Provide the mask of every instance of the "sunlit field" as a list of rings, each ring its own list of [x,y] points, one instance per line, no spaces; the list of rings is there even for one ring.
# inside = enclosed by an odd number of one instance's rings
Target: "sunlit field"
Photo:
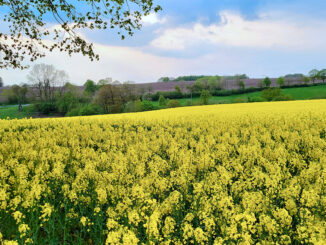
[[[258,244],[326,244],[326,100],[282,102],[220,105],[181,108],[139,113],[85,117],[46,119],[0,120],[0,240],[5,244]]]

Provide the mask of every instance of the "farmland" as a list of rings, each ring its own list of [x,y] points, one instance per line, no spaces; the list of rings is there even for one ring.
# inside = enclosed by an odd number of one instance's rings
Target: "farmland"
[[[285,94],[289,95],[295,100],[300,100],[319,99],[326,98],[326,85],[322,84],[322,85],[307,87],[290,88],[286,88],[282,89],[282,93]],[[232,95],[228,96],[212,96],[210,100],[211,105],[212,104],[227,103],[233,103],[238,99],[242,99],[243,101],[247,101],[248,97],[252,98],[261,96],[261,92],[251,92],[253,93],[248,93]],[[181,105],[186,106],[188,101],[192,101],[188,98],[184,98],[186,99],[179,99]],[[193,102],[199,102],[199,97],[192,99]],[[154,103],[156,105],[158,105],[158,102]]]
[[[44,119],[0,120],[0,239],[7,244],[207,244],[326,244],[326,195],[325,190],[326,168],[326,100],[300,101],[187,107],[149,112],[72,118]]]
[[[13,119],[17,118],[18,119],[24,118],[28,118],[33,116],[33,106],[29,105],[28,106],[24,106],[21,112],[18,111],[18,106],[16,105],[10,105],[6,106],[0,107],[0,119],[7,119],[5,118]]]

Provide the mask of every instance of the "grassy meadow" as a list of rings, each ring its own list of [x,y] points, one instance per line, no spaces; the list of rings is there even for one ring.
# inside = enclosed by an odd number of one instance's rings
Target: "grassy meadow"
[[[294,100],[300,100],[319,99],[326,98],[326,84],[324,85],[320,85],[308,87],[288,88],[282,89],[282,93],[284,94],[291,95]],[[247,101],[248,97],[254,98],[255,97],[260,97],[261,93],[262,92],[254,92],[250,93],[247,93],[238,95],[224,96],[214,96],[210,98],[210,103],[214,104],[223,103],[233,103],[238,99],[243,99],[241,100]],[[186,106],[188,101],[192,99],[185,98],[187,99],[179,99],[180,104],[184,106]],[[192,101],[195,103],[200,101],[199,97],[195,98],[193,98]],[[158,105],[158,102],[154,102],[155,105]]]

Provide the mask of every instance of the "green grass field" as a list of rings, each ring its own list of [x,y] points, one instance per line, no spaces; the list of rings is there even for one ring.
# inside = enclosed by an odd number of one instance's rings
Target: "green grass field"
[[[34,108],[32,105],[26,106],[23,107],[22,112],[19,112],[18,109],[18,105],[9,105],[11,106],[0,107],[0,119],[4,119],[8,118],[12,119],[16,118],[18,119],[31,117],[34,113]]]
[[[310,87],[290,88],[282,89],[283,94],[291,95],[294,100],[300,100],[319,99],[326,98],[326,84],[315,86]],[[31,117],[35,114],[34,107],[31,105],[24,106],[22,112],[18,111],[18,105],[10,105],[8,106],[0,107],[0,119],[4,119],[8,118],[12,119],[16,118],[18,119],[22,118]],[[259,97],[261,94],[261,92],[254,92],[252,93],[248,93],[239,95],[223,96],[215,96],[211,97],[210,102],[211,104],[226,103],[234,103],[236,99],[240,98],[246,101],[248,97],[254,98],[255,97]],[[186,106],[188,101],[192,100],[190,99],[179,99],[181,105]],[[193,103],[199,102],[200,98],[198,97],[193,99],[192,98]],[[158,107],[158,101],[154,101],[153,104]]]
[[[321,85],[309,87],[290,88],[282,89],[282,93],[286,95],[290,95],[292,96],[294,100],[302,100],[317,99],[326,98],[326,84]],[[248,97],[259,97],[261,94],[261,92],[251,92],[253,93],[248,93],[244,94],[227,96],[215,96],[211,97],[210,102],[210,103],[214,104],[223,103],[233,103],[236,99],[241,98],[246,102]],[[188,98],[186,99],[179,99],[181,105],[185,106],[190,99]],[[197,102],[201,99],[198,97],[192,99],[192,100],[195,104]],[[158,106],[158,102],[156,101],[153,103]]]

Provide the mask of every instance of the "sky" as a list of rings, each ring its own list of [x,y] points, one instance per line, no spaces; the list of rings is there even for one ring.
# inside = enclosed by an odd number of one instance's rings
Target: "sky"
[[[132,36],[122,40],[118,37],[117,31],[94,31],[84,30],[80,33],[89,41],[94,43],[95,50],[100,56],[100,61],[91,62],[88,58],[78,54],[71,57],[63,53],[56,52],[48,53],[46,57],[28,65],[32,66],[37,63],[52,64],[58,69],[67,71],[71,82],[81,86],[88,78],[97,81],[103,78],[111,77],[115,80],[124,81],[133,81],[137,83],[155,82],[162,76],[174,77],[185,75],[228,75],[244,73],[253,78],[270,77],[276,77],[291,73],[302,73],[307,74],[312,68],[321,69],[326,68],[326,0],[176,0],[156,0],[164,9],[158,13],[153,13],[143,18],[143,27]],[[16,84],[27,82],[27,75],[30,70],[18,70],[9,69],[0,71],[0,75],[7,85]],[[0,26],[0,32],[6,29]]]

